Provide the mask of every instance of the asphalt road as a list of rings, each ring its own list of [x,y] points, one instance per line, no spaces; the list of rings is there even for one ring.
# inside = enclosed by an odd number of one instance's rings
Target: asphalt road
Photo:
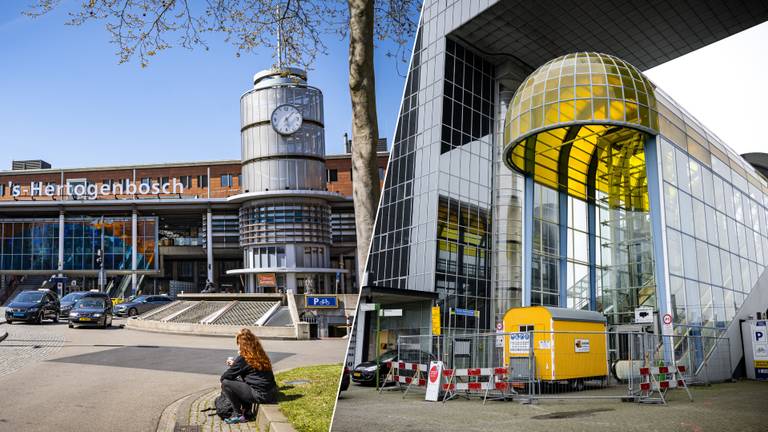
[[[27,324],[0,324],[10,334],[0,347],[0,431],[154,431],[163,409],[175,401],[191,393],[218,385],[218,377],[225,368],[224,361],[229,355],[236,355],[235,338],[176,335],[135,331],[116,327],[106,330],[85,328],[69,329],[66,324],[25,325]],[[341,363],[347,340],[295,341],[280,341],[264,340],[263,344],[270,355],[275,371],[311,364]]]

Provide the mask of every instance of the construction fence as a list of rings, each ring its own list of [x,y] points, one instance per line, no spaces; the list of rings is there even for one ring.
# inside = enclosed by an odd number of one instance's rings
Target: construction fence
[[[732,370],[729,342],[727,338],[694,335],[676,336],[660,336],[646,333],[563,331],[530,331],[526,332],[469,334],[433,336],[399,336],[397,344],[399,362],[429,366],[431,361],[442,361],[444,370],[441,380],[444,399],[479,396],[483,398],[520,398],[532,401],[540,399],[593,398],[637,399],[644,395],[649,383],[653,381],[655,388],[671,385],[674,389],[681,380],[686,385],[705,385],[730,378]],[[668,374],[660,373],[649,378],[648,367],[657,372],[659,368],[673,367]]]

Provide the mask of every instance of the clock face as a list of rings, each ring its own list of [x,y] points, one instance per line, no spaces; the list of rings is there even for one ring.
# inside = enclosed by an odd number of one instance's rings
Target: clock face
[[[289,135],[294,133],[301,127],[304,118],[297,108],[288,104],[277,106],[271,116],[271,123],[274,130],[283,135]]]

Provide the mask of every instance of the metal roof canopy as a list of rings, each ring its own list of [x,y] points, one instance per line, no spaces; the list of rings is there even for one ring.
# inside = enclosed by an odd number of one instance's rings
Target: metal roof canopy
[[[544,0],[533,2],[522,0],[501,0],[478,15],[453,32],[452,36],[473,48],[496,64],[511,60],[532,71],[551,59],[571,52],[592,51],[615,55],[643,70],[651,68],[768,20],[768,0],[748,0],[732,1],[708,0],[691,2],[670,0],[659,0],[648,2],[621,0],[606,1],[590,0],[571,2]]]

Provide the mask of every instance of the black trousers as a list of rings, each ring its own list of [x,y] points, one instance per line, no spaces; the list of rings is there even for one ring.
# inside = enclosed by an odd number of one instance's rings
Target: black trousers
[[[235,416],[249,414],[252,404],[267,402],[272,399],[272,395],[262,395],[245,382],[237,380],[222,380],[222,381],[222,393],[229,399],[233,406]]]

